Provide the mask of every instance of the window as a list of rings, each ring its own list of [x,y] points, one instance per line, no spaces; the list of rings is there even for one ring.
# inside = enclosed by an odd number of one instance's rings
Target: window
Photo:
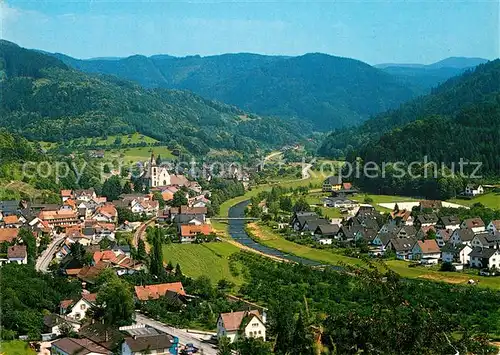
[[[85,304],[81,304],[80,308],[82,309],[80,310],[85,310],[86,309],[86,305]]]
[[[258,333],[260,336],[262,332],[259,330]]]

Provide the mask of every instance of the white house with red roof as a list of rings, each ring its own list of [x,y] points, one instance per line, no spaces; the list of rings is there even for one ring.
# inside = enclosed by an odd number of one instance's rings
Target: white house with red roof
[[[265,342],[266,338],[266,332],[265,317],[262,317],[258,310],[251,310],[249,311],[242,311],[225,313],[221,313],[217,321],[217,334],[218,338],[227,337],[232,343],[239,339],[252,337],[255,338],[262,338]]]
[[[86,313],[92,306],[96,304],[97,293],[82,293],[80,298],[76,300],[72,299],[67,299],[60,302],[60,314],[71,319],[78,320],[84,319],[86,317]]]

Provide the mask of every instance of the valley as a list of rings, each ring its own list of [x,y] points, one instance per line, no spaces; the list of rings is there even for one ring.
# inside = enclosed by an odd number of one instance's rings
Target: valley
[[[353,36],[375,13],[365,13],[355,4],[324,4],[314,17],[314,37],[304,15],[320,4],[294,4],[304,13],[285,12],[283,3],[222,4],[147,3],[65,4],[60,10],[50,4],[16,4],[8,0],[1,8],[6,27],[27,17],[45,36],[54,35],[54,42],[44,48],[28,25],[25,32],[37,41],[11,41],[12,33],[0,38],[0,173],[0,352],[5,355],[40,354],[302,355],[365,354],[496,354],[500,338],[500,85],[500,60],[481,51],[467,57],[454,48],[445,31],[434,37],[439,50],[402,31],[382,48],[365,47],[366,41],[377,41],[401,19],[397,16]],[[202,54],[151,54],[180,42],[189,49],[199,34],[190,30],[201,24],[206,35],[195,50]],[[356,7],[356,30],[333,18],[328,6]],[[80,29],[55,43],[60,31],[46,31],[45,24],[55,18],[62,28],[71,22]],[[288,50],[264,48],[263,44],[279,41]],[[262,18],[254,23],[259,11],[240,12],[248,6],[259,6]],[[88,6],[91,17],[71,15]],[[241,32],[257,46],[243,46]],[[415,8],[405,22],[407,30],[417,13]],[[364,60],[342,55],[348,48]],[[144,17],[139,13],[153,7],[159,11]],[[425,64],[406,64],[405,57]],[[134,33],[142,33],[141,41],[133,41]],[[98,34],[90,41],[83,32]],[[286,38],[294,31],[293,46]],[[112,56],[92,54],[116,51]],[[253,54],[253,47],[266,54]]]

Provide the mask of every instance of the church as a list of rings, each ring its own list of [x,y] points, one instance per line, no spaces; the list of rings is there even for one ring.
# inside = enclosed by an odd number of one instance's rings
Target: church
[[[155,187],[172,185],[171,176],[165,166],[157,166],[155,157],[153,152],[150,161],[146,168],[146,172],[143,176],[144,183],[148,185],[150,188]]]

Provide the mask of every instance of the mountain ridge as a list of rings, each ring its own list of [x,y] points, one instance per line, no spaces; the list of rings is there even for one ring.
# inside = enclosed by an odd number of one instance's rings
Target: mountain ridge
[[[0,42],[0,59],[2,75],[1,86],[3,95],[0,105],[0,125],[31,140],[64,141],[81,137],[93,137],[140,132],[166,143],[176,150],[180,147],[194,154],[205,154],[211,149],[225,149],[254,153],[261,147],[275,147],[296,142],[310,131],[307,125],[297,122],[289,122],[276,118],[261,117],[223,103],[209,100],[187,91],[160,89],[148,90],[130,81],[111,76],[86,74],[71,68],[55,58],[36,51],[25,49],[9,42]]]

